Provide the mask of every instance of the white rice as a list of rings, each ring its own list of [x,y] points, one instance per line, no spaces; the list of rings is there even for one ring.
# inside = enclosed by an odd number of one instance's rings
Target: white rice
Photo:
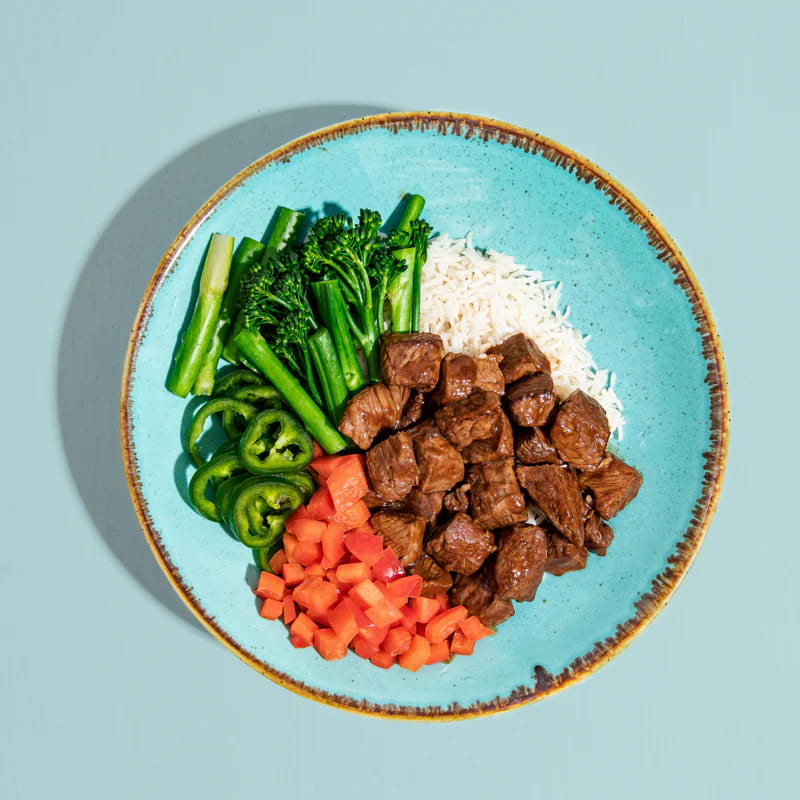
[[[597,400],[605,409],[613,435],[621,440],[624,421],[622,404],[614,391],[615,375],[607,370],[598,368],[586,346],[590,337],[584,336],[568,322],[569,308],[561,306],[561,285],[554,281],[544,281],[541,272],[516,263],[510,255],[489,250],[482,252],[473,247],[470,235],[463,239],[453,239],[445,234],[431,239],[423,272],[420,329],[435,332],[442,336],[446,351],[463,352],[476,356],[515,333],[523,332],[530,336],[550,360],[556,392],[561,400],[578,387]]]

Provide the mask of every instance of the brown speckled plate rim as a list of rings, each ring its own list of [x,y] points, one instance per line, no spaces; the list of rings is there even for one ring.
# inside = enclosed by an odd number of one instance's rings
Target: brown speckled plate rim
[[[718,503],[727,455],[729,423],[729,404],[725,368],[719,338],[708,307],[695,276],[670,236],[638,199],[592,162],[550,139],[510,124],[472,115],[443,112],[394,112],[356,119],[318,130],[291,142],[254,162],[221,187],[186,224],[164,255],[148,285],[132,330],[123,369],[120,416],[122,454],[131,498],[148,543],[175,590],[201,622],[221,642],[247,664],[284,687],[306,697],[353,712],[395,719],[422,720],[456,720],[496,713],[540,699],[590,675],[621,651],[661,611],[694,559]],[[298,153],[320,144],[372,128],[384,128],[396,133],[402,130],[435,130],[440,133],[498,141],[544,157],[587,183],[591,183],[643,230],[660,260],[668,264],[690,303],[702,342],[710,397],[711,448],[705,454],[703,489],[694,507],[690,525],[663,570],[652,582],[651,589],[635,602],[636,614],[617,626],[615,634],[597,643],[590,651],[573,661],[561,674],[553,675],[540,666],[533,666],[530,686],[520,685],[507,696],[465,706],[458,704],[420,707],[373,703],[321,690],[297,680],[263,662],[228,635],[207,612],[176,569],[152,520],[142,492],[134,446],[130,388],[132,369],[156,293],[191,236],[229,194],[253,174],[276,162],[285,162]]]

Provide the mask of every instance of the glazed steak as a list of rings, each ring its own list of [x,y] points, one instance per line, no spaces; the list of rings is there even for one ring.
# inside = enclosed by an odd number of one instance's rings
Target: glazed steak
[[[559,576],[571,571],[581,570],[585,568],[588,556],[586,548],[582,546],[577,546],[564,537],[554,531],[550,531],[547,536],[547,560],[544,569],[549,573]]]
[[[584,519],[584,544],[588,550],[599,556],[605,556],[608,548],[611,544],[613,540],[613,529],[593,510],[589,510]]]
[[[474,388],[493,392],[502,395],[505,391],[505,381],[499,365],[502,359],[500,355],[487,355],[476,359],[477,371]]]
[[[517,460],[524,464],[533,465],[542,463],[561,464],[560,460],[554,448],[548,440],[546,435],[541,429],[531,428],[517,432],[515,447],[515,453]]]
[[[610,429],[605,412],[600,404],[580,390],[574,390],[559,407],[550,430],[550,439],[562,459],[567,463],[579,470],[592,469],[596,468],[603,457],[610,435]]]
[[[496,432],[502,412],[499,396],[494,393],[478,390],[468,398],[450,403],[436,410],[435,415],[436,424],[448,440],[457,448],[462,448],[477,440],[487,439]]]
[[[439,384],[434,395],[436,402],[440,404],[444,404],[468,398],[473,390],[477,375],[477,365],[475,359],[466,354],[447,353],[442,361]]]
[[[370,522],[375,532],[383,537],[384,546],[392,549],[400,562],[405,567],[415,562],[422,553],[422,544],[426,523],[424,518],[405,512],[393,510],[379,510],[371,516]]]
[[[366,455],[366,465],[370,483],[373,491],[385,499],[391,501],[403,500],[419,480],[419,472],[417,466],[411,437],[404,431],[391,436],[368,451]]]
[[[467,575],[474,573],[480,568],[487,557],[496,550],[493,534],[482,526],[477,524],[466,514],[458,513],[450,520],[436,530],[425,546],[426,551],[446,570]]]
[[[462,483],[451,491],[445,494],[443,501],[444,510],[452,514],[460,512],[465,513],[469,510],[469,496],[470,484]]]
[[[542,528],[522,522],[499,533],[498,546],[493,567],[493,584],[498,595],[519,601],[532,601],[544,574],[548,550],[547,535]]]
[[[424,391],[429,391],[436,387],[439,380],[441,359],[443,355],[443,344],[440,336],[428,333],[419,333],[409,334],[392,333],[381,336],[381,375],[384,383],[407,387]]]
[[[537,466],[521,466],[517,468],[517,475],[520,483],[532,499],[554,526],[576,546],[582,546],[584,538],[583,525],[583,511],[584,505],[576,475],[571,469],[553,465],[546,464]]]
[[[468,480],[470,484],[470,506],[473,520],[489,529],[503,527],[527,520],[527,510],[525,501],[514,473],[513,461],[509,459],[472,465],[468,472]]]
[[[376,383],[361,390],[348,402],[339,424],[340,432],[351,439],[362,450],[367,450],[378,435],[394,429],[398,424],[401,412],[393,395],[389,388],[383,384]]]
[[[515,614],[511,601],[498,595],[490,588],[482,572],[470,576],[460,575],[455,576],[454,582],[449,594],[450,600],[453,605],[463,605],[468,609],[469,613],[478,617],[484,625],[495,627]]]
[[[501,356],[500,368],[506,384],[516,381],[528,375],[540,373],[547,373],[551,372],[549,360],[532,340],[522,332],[507,339],[500,344],[489,349],[487,353]]]
[[[464,461],[456,448],[451,445],[443,435],[434,429],[429,429],[413,436],[413,442],[419,474],[419,487],[422,492],[439,491],[447,491],[464,479]]]
[[[506,399],[510,415],[516,425],[525,427],[542,426],[547,424],[556,405],[556,397],[552,379],[549,374],[538,374],[526,377],[508,386],[506,393]]]
[[[611,454],[607,454],[597,469],[592,472],[581,473],[580,478],[581,486],[592,494],[595,508],[602,518],[607,520],[613,517],[635,497],[642,484],[642,477],[639,472]]]
[[[446,593],[453,583],[453,578],[451,574],[440,566],[432,557],[424,553],[409,567],[409,573],[421,575],[423,582],[420,594],[425,597],[432,597]]]
[[[494,433],[488,438],[475,441],[461,449],[461,456],[466,463],[476,463],[511,458],[514,454],[513,430],[507,416],[501,413],[498,420],[498,425]]]

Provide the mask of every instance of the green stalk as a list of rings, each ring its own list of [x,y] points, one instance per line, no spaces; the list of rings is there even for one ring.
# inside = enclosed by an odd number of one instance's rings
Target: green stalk
[[[329,418],[337,425],[340,420],[349,395],[337,353],[330,332],[325,328],[320,328],[309,337],[309,347],[320,382],[322,393],[328,413]]]
[[[311,398],[296,378],[281,362],[263,338],[256,332],[244,328],[237,336],[236,343],[243,355],[266,377],[267,377],[298,416],[312,436],[327,453],[332,454],[347,448],[346,441],[327,419],[324,412]]]
[[[301,230],[305,217],[305,213],[279,206],[275,214],[273,223],[270,228],[269,233],[264,240],[261,255],[262,263],[271,256],[294,244]],[[233,323],[230,327],[222,352],[223,357],[228,361],[235,364],[241,363],[235,343],[236,336],[244,328],[244,322],[240,313],[237,313]]]
[[[412,302],[410,332],[414,333],[419,332],[420,322],[422,270],[426,259],[427,251],[427,246],[424,253],[420,253],[419,249],[415,250],[414,264],[413,268],[411,294]]]
[[[319,313],[331,335],[337,352],[346,387],[352,393],[359,391],[365,384],[364,376],[358,357],[348,321],[346,308],[339,280],[328,280],[315,282],[311,284]]]
[[[400,221],[397,227],[401,230],[410,230],[410,223],[419,217],[425,205],[425,200],[421,195],[411,194],[407,196],[406,206]]]
[[[167,382],[168,390],[181,397],[185,397],[191,390],[211,341],[228,281],[230,272],[234,241],[232,237],[221,234],[213,233],[211,238],[201,274],[198,296],[191,320],[180,342]]]
[[[193,394],[198,395],[210,395],[213,391],[217,366],[237,308],[241,281],[253,263],[257,261],[265,248],[262,243],[248,237],[244,237],[234,253],[227,288],[224,294],[217,321],[209,347],[204,357],[194,383]]]
[[[415,257],[416,252],[414,248],[406,248],[393,251],[393,255],[407,264],[406,269],[395,278],[389,288],[388,297],[390,304],[390,328],[392,332],[401,333],[407,333],[411,330],[412,312],[412,292]]]

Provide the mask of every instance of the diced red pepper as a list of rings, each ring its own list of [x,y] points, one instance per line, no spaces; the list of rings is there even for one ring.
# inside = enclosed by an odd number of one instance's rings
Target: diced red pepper
[[[283,618],[284,624],[289,625],[296,619],[297,615],[296,605],[290,593],[283,598],[282,606],[283,604]]]
[[[327,488],[323,486],[317,489],[312,496],[307,506],[308,512],[314,519],[329,522],[333,517],[335,510],[330,493]]]
[[[270,598],[280,601],[284,595],[286,585],[284,579],[277,575],[262,570],[256,589],[253,591],[257,596],[263,599]]]
[[[411,600],[411,605],[417,616],[418,622],[423,623],[429,622],[434,616],[440,612],[441,608],[438,598],[416,597]]]
[[[358,636],[362,637],[372,644],[377,648],[381,645],[388,633],[389,629],[388,627],[376,627],[370,623],[370,627],[360,627]]]
[[[288,562],[292,562],[296,560],[294,556],[294,550],[297,543],[297,538],[293,535],[289,533],[284,533],[283,540],[284,548]]]
[[[373,605],[367,608],[364,613],[377,627],[387,627],[402,619],[402,615],[398,609],[389,602],[386,598],[382,598],[381,602]]]
[[[348,530],[356,528],[362,525],[369,520],[371,513],[363,500],[358,500],[349,507],[336,511],[333,515],[331,519],[336,522],[341,523]]]
[[[359,533],[351,533],[344,534],[344,543],[347,550],[351,553],[359,560],[371,567],[380,559],[383,552],[382,538],[373,534]]]
[[[322,541],[323,535],[327,527],[327,523],[313,519],[298,519],[292,527],[291,533],[296,536],[299,542],[310,542],[319,543]]]
[[[374,529],[369,522],[365,522],[365,523],[349,530],[350,533],[366,533],[373,534],[375,533]]]
[[[370,572],[369,568],[364,562],[352,562],[354,563],[340,564],[336,569],[336,576],[339,581],[353,585],[369,578]]]
[[[297,637],[303,640],[308,644],[313,643],[314,633],[319,627],[307,614],[300,612],[290,627],[290,633],[293,637]]]
[[[365,472],[363,456],[346,456],[340,458],[338,463],[333,470],[327,477],[326,485],[331,494],[335,508],[339,512],[346,510],[362,499],[370,491]]]
[[[364,608],[370,607],[385,601],[384,596],[375,583],[366,578],[354,586],[349,592],[350,597],[352,598]]]
[[[278,619],[280,617],[283,610],[283,605],[282,601],[267,597],[263,602],[260,609],[260,616],[272,620]]]
[[[431,645],[427,639],[416,634],[412,639],[409,649],[399,657],[398,662],[402,668],[415,672],[426,663],[431,653]]]
[[[342,601],[328,612],[328,617],[331,628],[335,631],[338,636],[347,646],[359,631],[359,627],[352,609],[346,601]]]
[[[469,655],[473,653],[474,645],[474,641],[466,636],[460,628],[457,628],[453,634],[450,649],[451,653],[459,655]]]
[[[410,576],[401,577],[387,584],[386,589],[386,594],[391,597],[408,598],[419,597],[423,580],[420,575],[408,575]]]
[[[337,602],[339,595],[334,585],[319,577],[308,577],[293,590],[293,599],[302,607],[316,611],[323,611],[328,609]]]
[[[455,631],[458,626],[468,615],[467,609],[463,606],[456,606],[438,614],[431,620],[426,625],[425,637],[433,644],[441,642],[447,638]]]
[[[407,651],[411,645],[412,635],[408,630],[402,627],[397,627],[389,630],[381,646],[383,652],[393,656],[398,656]]]
[[[283,566],[288,560],[288,559],[284,550],[280,549],[273,555],[269,561],[270,569],[277,575],[281,575]]]
[[[299,635],[290,635],[290,641],[293,646],[297,648],[302,648],[309,647],[312,643]]]
[[[320,563],[316,563],[311,565],[306,568],[306,577],[317,577],[326,578],[326,570],[324,566]]]
[[[372,566],[372,571],[373,577],[384,581],[388,583],[400,578],[405,575],[405,571],[391,548],[385,548],[378,559]]]
[[[330,522],[327,525],[321,541],[324,559],[325,557],[328,561],[331,567],[339,563],[345,554],[344,538],[345,528],[338,523]]]
[[[426,664],[432,664],[447,661],[450,656],[450,650],[447,641],[435,644],[431,644],[431,652]]]
[[[359,633],[354,638],[352,641],[353,649],[356,654],[362,658],[369,660],[376,654],[380,652],[379,646],[368,640]]]
[[[359,630],[366,628],[374,627],[373,625],[364,613],[363,609],[354,600],[349,597],[345,597],[340,601],[341,605],[344,605],[351,610],[356,620]]]
[[[370,659],[371,663],[376,666],[383,669],[388,669],[394,665],[397,661],[396,657],[393,656],[381,651],[380,651],[371,656]]]
[[[330,627],[329,613],[329,609],[313,608],[308,608],[305,612],[311,619],[321,627]]]
[[[459,628],[464,634],[468,638],[474,641],[477,641],[487,636],[493,635],[494,631],[490,628],[484,625],[477,616],[469,616],[459,624]]]
[[[290,587],[300,584],[306,577],[305,572],[302,566],[295,562],[289,562],[283,566],[283,577],[287,586]]]
[[[317,543],[305,541],[298,541],[294,549],[294,556],[295,560],[304,566],[310,566],[321,561],[322,551],[321,546]]]
[[[399,623],[413,634],[417,632],[417,621],[418,623],[417,615],[411,606],[405,605],[399,610],[403,616]]]
[[[314,644],[315,648],[322,658],[326,660],[338,660],[344,658],[347,653],[347,644],[341,640],[333,630],[329,628],[321,628],[315,632],[314,639]]]

